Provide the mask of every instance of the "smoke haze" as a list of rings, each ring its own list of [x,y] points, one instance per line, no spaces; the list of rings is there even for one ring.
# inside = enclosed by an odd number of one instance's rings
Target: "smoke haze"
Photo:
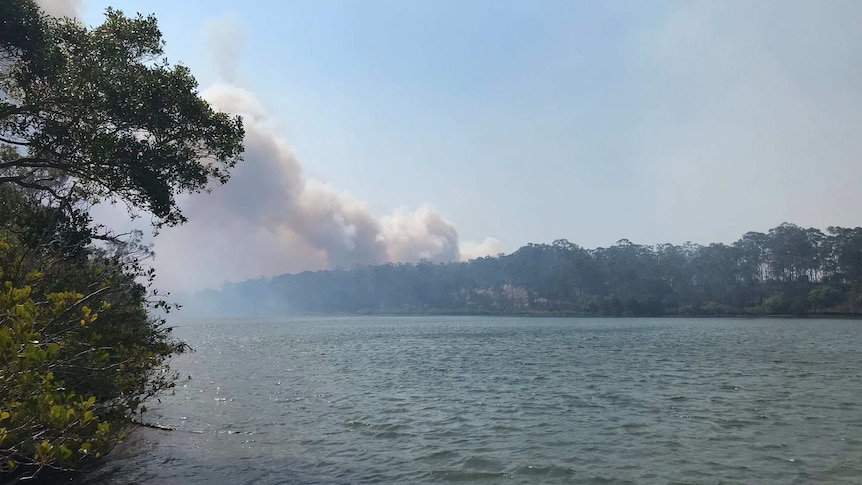
[[[248,40],[247,35],[247,27],[238,13],[232,12],[225,12],[206,21],[204,25],[203,31],[211,66],[216,72],[216,76],[224,81],[235,85],[239,83],[241,78],[237,63]]]
[[[68,17],[79,18],[81,10],[84,4],[83,0],[36,0],[36,2],[46,14],[56,17]]]
[[[399,208],[391,214],[379,218],[372,214],[367,204],[320,181],[307,177],[297,159],[279,133],[277,123],[268,116],[251,91],[221,83],[204,91],[203,95],[216,109],[243,115],[246,129],[245,160],[236,167],[228,184],[215,188],[211,194],[189,197],[182,203],[189,222],[181,227],[168,229],[156,240],[157,266],[161,280],[170,282],[172,287],[184,289],[216,285],[228,279],[234,280],[298,271],[390,262],[443,262],[457,260],[463,256],[476,257],[499,252],[499,242],[490,238],[479,244],[468,244],[463,254],[459,251],[458,233],[453,223],[427,205],[415,209]]]
[[[206,87],[221,81],[205,93],[219,107],[247,115],[247,158],[226,186],[182,201],[190,218],[188,227],[167,230],[154,242],[162,286],[215,286],[225,280],[391,260],[462,259],[513,250],[522,244],[566,238],[585,247],[607,246],[624,237],[640,243],[731,242],[746,230],[765,230],[786,221],[809,227],[860,225],[862,166],[860,63],[862,1],[813,2],[786,0],[663,3],[623,2],[584,2],[573,8],[564,4],[513,2],[491,10],[467,1],[459,11],[430,4],[371,2],[350,10],[312,2],[273,3],[263,16],[252,4],[232,4],[224,15],[204,2],[173,3],[162,0],[153,2],[174,58],[189,62]],[[202,31],[188,28],[190,18],[207,19]],[[87,0],[94,13],[106,5]]]
[[[246,132],[244,160],[233,169],[229,183],[214,188],[211,193],[185,196],[178,201],[189,221],[180,227],[166,228],[154,241],[159,287],[173,291],[188,291],[261,276],[390,262],[444,262],[499,253],[499,242],[491,238],[481,243],[465,243],[465,252],[460,252],[458,231],[453,223],[426,204],[414,209],[401,207],[382,217],[373,214],[367,203],[324,182],[308,176],[285,139],[279,124],[253,92],[241,86],[238,64],[245,42],[245,26],[239,16],[223,14],[206,23],[203,33],[209,47],[211,66],[220,81],[200,93],[216,110],[242,115]],[[95,212],[97,220],[121,231],[129,225],[117,208],[100,207]],[[389,183],[382,172],[380,184]]]
[[[862,3],[853,1],[798,2],[684,2],[653,29],[642,33],[638,65],[646,86],[653,86],[651,112],[640,125],[641,152],[633,154],[640,179],[650,191],[651,204],[643,204],[656,223],[638,239],[691,238],[691,227],[697,227],[697,239],[729,241],[731,232],[753,227],[769,228],[785,221],[817,227],[840,224],[858,224],[859,185],[862,181],[859,158],[862,153],[862,139],[857,135],[862,122],[859,55],[862,39],[855,21],[862,16]]]

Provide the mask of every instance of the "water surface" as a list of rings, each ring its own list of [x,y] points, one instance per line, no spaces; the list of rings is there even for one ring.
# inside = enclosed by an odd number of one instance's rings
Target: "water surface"
[[[164,396],[148,413],[150,421],[178,428],[173,432],[140,429],[89,479],[96,483],[346,484],[351,483],[862,483],[862,322],[838,320],[624,319],[563,319],[507,317],[319,317],[263,320],[215,320],[182,322],[176,332],[197,350],[174,360],[174,368],[194,379],[181,381],[174,396]]]

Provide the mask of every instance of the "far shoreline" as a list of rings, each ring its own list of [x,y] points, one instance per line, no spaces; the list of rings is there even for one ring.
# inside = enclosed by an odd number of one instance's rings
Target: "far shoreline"
[[[790,314],[759,315],[755,314],[695,314],[685,315],[677,314],[655,315],[610,315],[556,312],[437,312],[362,311],[363,312],[302,312],[282,314],[236,315],[194,315],[180,316],[184,319],[231,318],[280,318],[303,317],[434,317],[516,317],[539,318],[575,318],[622,319],[648,319],[652,318],[673,319],[737,319],[760,320],[772,319],[779,320],[793,319],[802,320],[862,320],[862,314],[856,313],[829,313],[800,315]]]

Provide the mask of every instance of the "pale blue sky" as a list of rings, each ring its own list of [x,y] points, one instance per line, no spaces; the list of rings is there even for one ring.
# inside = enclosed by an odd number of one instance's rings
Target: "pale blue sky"
[[[566,238],[585,247],[607,246],[624,237],[640,243],[732,241],[748,230],[765,230],[787,220],[806,226],[859,225],[862,141],[862,39],[855,21],[862,17],[862,2],[726,1],[265,1],[84,1],[81,15],[86,24],[98,24],[105,6],[157,15],[170,60],[188,65],[204,87],[223,81],[253,92],[308,177],[328,184],[333,190],[365,203],[376,218],[427,204],[455,226],[461,243],[495,237],[507,253],[526,243]],[[301,260],[275,269],[301,270]]]

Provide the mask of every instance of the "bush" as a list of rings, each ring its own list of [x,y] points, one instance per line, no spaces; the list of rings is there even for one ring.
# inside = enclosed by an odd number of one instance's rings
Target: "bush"
[[[700,309],[700,313],[704,315],[731,315],[736,313],[734,308],[732,306],[712,301],[711,301],[703,305]]]
[[[761,308],[764,314],[771,315],[785,315],[789,313],[791,303],[783,294],[778,294],[766,298],[761,304]]]
[[[0,471],[7,472],[7,477],[33,475],[45,469],[73,469],[107,452],[120,440],[135,415],[145,411],[142,401],[172,386],[176,376],[168,371],[166,360],[172,353],[184,351],[185,345],[173,339],[163,322],[147,316],[146,288],[138,283],[121,257],[93,249],[84,261],[67,260],[44,248],[27,248],[7,229],[0,232]]]
[[[169,307],[163,302],[149,302],[148,287],[154,275],[140,265],[139,247],[118,241],[108,228],[94,224],[86,210],[101,199],[124,203],[132,214],[142,210],[152,215],[155,228],[185,222],[176,196],[204,191],[213,184],[227,182],[230,169],[242,159],[244,132],[240,118],[216,111],[199,96],[197,83],[186,66],[171,66],[164,57],[162,36],[154,16],[129,18],[109,7],[104,24],[91,28],[70,19],[46,17],[32,0],[4,0],[0,2],[0,210],[0,479],[34,476],[45,468],[71,469],[107,452],[119,439],[136,414],[146,411],[141,402],[172,386],[176,376],[167,371],[166,358],[186,347],[172,338],[163,321],[149,317],[148,309]],[[107,241],[97,248],[92,241]]]
[[[808,301],[810,304],[811,308],[819,310],[830,308],[839,305],[843,297],[841,292],[829,285],[823,284],[811,290],[808,295]]]

